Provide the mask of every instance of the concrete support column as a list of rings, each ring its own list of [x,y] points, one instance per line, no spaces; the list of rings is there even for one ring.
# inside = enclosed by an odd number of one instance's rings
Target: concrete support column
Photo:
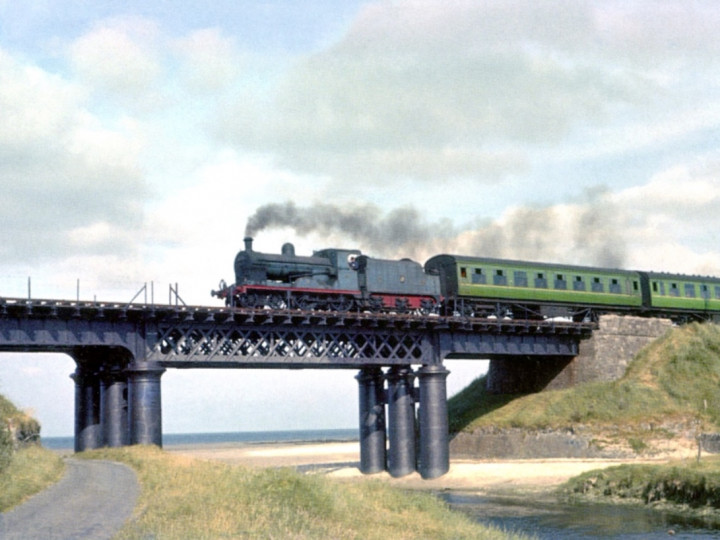
[[[116,368],[104,374],[102,381],[102,423],[104,430],[105,444],[110,447],[121,447],[129,444],[128,421],[128,393],[127,374]]]
[[[382,370],[378,367],[362,368],[356,377],[359,385],[359,417],[360,439],[360,471],[365,474],[371,474],[384,471],[386,466],[386,435],[384,397],[384,380]]]
[[[415,471],[415,415],[414,400],[412,391],[413,383],[413,375],[409,366],[393,366],[387,374],[388,386],[387,396],[388,412],[388,435],[389,439],[388,470],[392,477],[401,477],[407,475]]]
[[[446,379],[450,372],[441,364],[423,366],[417,373],[419,380],[419,406],[418,410],[419,430],[419,459],[418,468],[422,478],[429,479],[440,477],[449,471],[449,444]]]
[[[85,366],[78,365],[75,372],[71,377],[75,383],[75,436],[74,451],[79,452],[99,448],[104,445],[101,418],[101,384],[100,377],[97,371]]]
[[[156,363],[145,362],[132,364],[127,368],[128,378],[128,395],[129,411],[128,415],[129,429],[129,444],[152,444],[162,447],[161,390],[160,377],[166,370]]]

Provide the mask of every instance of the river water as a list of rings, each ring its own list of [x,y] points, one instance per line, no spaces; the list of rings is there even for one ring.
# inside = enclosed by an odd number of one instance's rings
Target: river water
[[[720,538],[720,530],[709,529],[706,524],[678,516],[641,507],[626,505],[582,504],[563,504],[550,499],[533,500],[531,494],[526,498],[492,497],[452,492],[445,492],[438,495],[453,508],[469,515],[478,522],[495,526],[510,532],[522,533],[542,539],[612,538],[616,539],[683,538],[701,539]]]

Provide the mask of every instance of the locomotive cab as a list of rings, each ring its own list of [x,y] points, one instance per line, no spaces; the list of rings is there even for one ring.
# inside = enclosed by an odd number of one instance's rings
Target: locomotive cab
[[[330,248],[314,252],[312,256],[328,260],[335,271],[333,288],[343,290],[357,290],[358,286],[356,271],[351,267],[351,261],[356,259],[362,256],[361,251],[355,249],[351,250]]]

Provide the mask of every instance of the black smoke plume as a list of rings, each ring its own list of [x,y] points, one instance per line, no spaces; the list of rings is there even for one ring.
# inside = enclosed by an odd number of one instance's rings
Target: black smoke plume
[[[294,229],[299,236],[313,233],[347,242],[351,240],[355,243],[348,247],[357,247],[374,256],[394,258],[408,257],[421,260],[438,253],[452,253],[483,257],[491,257],[622,268],[626,253],[625,232],[618,221],[619,212],[603,192],[598,192],[579,204],[544,207],[518,207],[506,213],[502,220],[479,222],[455,228],[449,220],[430,222],[414,207],[402,207],[386,213],[374,205],[340,206],[320,203],[305,207],[298,207],[292,202],[267,204],[259,208],[247,221],[245,236],[255,236],[265,229],[286,227]]]
[[[248,220],[245,232],[246,236],[256,236],[260,231],[270,228],[290,227],[301,235],[312,233],[327,235],[341,235],[357,242],[365,249],[379,255],[394,255],[400,253],[406,256],[415,252],[425,244],[439,238],[452,238],[456,233],[448,220],[438,223],[428,223],[416,209],[409,207],[394,209],[386,214],[377,207],[369,204],[346,207],[320,203],[299,209],[293,202],[267,204],[259,208]]]

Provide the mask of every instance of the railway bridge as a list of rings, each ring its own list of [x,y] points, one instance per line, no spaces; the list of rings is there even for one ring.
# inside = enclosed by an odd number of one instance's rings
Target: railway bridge
[[[75,451],[133,444],[162,444],[161,376],[169,368],[290,368],[357,369],[361,471],[368,474],[386,470],[397,478],[418,470],[424,479],[442,476],[449,468],[445,358],[501,358],[570,359],[577,356],[581,340],[592,334],[594,325],[587,323],[482,319],[357,312],[330,312],[254,309],[135,303],[118,303],[0,298],[0,351],[62,352],[72,356],[77,366],[72,378],[75,384]]]

